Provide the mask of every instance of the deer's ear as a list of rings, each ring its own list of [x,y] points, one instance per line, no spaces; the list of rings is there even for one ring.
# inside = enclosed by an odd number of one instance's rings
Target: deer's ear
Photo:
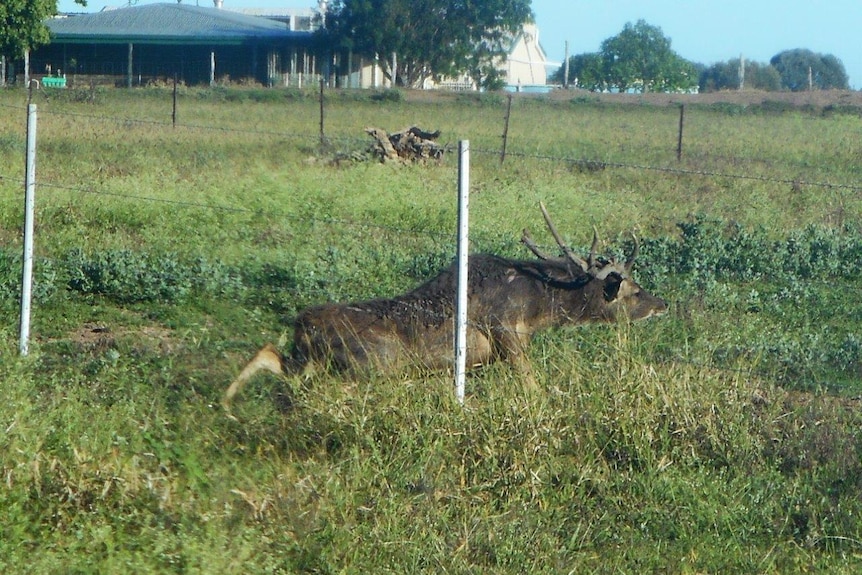
[[[614,301],[618,296],[621,285],[623,281],[623,277],[618,273],[612,272],[604,279],[603,293],[604,299],[608,302]]]

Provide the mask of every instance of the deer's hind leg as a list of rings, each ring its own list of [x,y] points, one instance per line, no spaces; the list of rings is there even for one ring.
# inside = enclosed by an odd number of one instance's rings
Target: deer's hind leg
[[[247,382],[257,373],[263,369],[277,375],[285,375],[284,360],[282,356],[272,344],[266,344],[248,363],[237,377],[230,385],[223,396],[222,405],[228,410],[231,401],[236,394],[240,392]]]
[[[512,366],[518,375],[525,389],[532,393],[540,389],[536,380],[532,364],[529,358],[527,350],[530,338],[523,326],[519,322],[514,329],[501,327],[493,331],[494,343],[498,357]]]

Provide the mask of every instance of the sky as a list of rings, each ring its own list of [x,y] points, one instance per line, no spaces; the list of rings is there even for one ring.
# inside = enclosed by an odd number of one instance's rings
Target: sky
[[[742,56],[748,61],[767,63],[776,54],[786,49],[805,48],[818,53],[835,55],[843,62],[853,89],[862,89],[862,42],[858,39],[862,28],[862,0],[638,0],[531,0],[539,31],[539,40],[549,60],[560,64],[564,59],[567,41],[569,55],[599,51],[602,41],[619,33],[626,23],[642,19],[652,26],[658,26],[671,41],[672,49],[687,60],[708,65]],[[317,7],[316,0],[224,0],[225,8],[288,7]],[[58,0],[59,11],[98,11],[106,5],[117,6],[127,4],[129,0],[88,0],[88,7],[83,9],[72,0]],[[212,0],[182,0],[186,3],[213,6]],[[138,5],[154,3],[159,0],[130,0]]]
[[[767,63],[775,55],[784,50],[802,48],[838,57],[843,63],[853,89],[862,89],[862,43],[859,38],[862,27],[862,1],[854,0],[657,0],[531,0],[539,31],[539,40],[549,60],[563,62],[567,41],[570,55],[599,51],[602,41],[621,32],[626,23],[642,19],[651,25],[660,27],[666,37],[671,38],[671,48],[682,57],[693,62],[709,65],[742,56],[748,61]]]

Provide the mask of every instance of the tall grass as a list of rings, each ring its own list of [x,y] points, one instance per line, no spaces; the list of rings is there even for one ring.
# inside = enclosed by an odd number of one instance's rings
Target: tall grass
[[[314,94],[223,89],[181,91],[178,127],[170,126],[170,94],[160,90],[39,93],[36,301],[31,356],[18,358],[16,333],[23,161],[23,93],[0,91],[0,196],[0,383],[5,395],[0,407],[0,567],[5,572],[477,572],[823,572],[856,573],[862,548],[858,396],[862,362],[858,260],[861,253],[857,116],[796,109],[766,113],[723,107],[688,109],[684,162],[675,160],[678,109],[516,99],[507,161],[499,165],[503,98],[361,98],[332,92],[327,103],[327,146],[320,147]],[[439,165],[399,166],[330,161],[366,147],[365,126],[396,130],[411,124],[443,131],[445,141],[472,140],[472,239],[474,250],[526,257],[517,241],[524,226],[548,244],[536,206],[543,199],[570,243],[585,249],[596,224],[611,254],[630,249],[629,230],[636,229],[643,245],[635,272],[642,285],[672,302],[668,316],[641,323],[546,332],[529,350],[543,391],[526,395],[513,370],[499,364],[470,375],[466,407],[455,403],[448,375],[415,373],[354,381],[321,376],[309,382],[261,376],[250,385],[229,420],[217,405],[222,390],[258,344],[286,339],[295,311],[313,303],[391,295],[415,286],[448,263],[454,253],[456,165],[451,157]]]
[[[852,572],[858,527],[854,518],[859,503],[858,410],[844,408],[835,400],[811,398],[803,402],[740,369],[719,371],[645,361],[638,350],[640,333],[623,328],[594,363],[550,349],[545,396],[525,398],[504,368],[470,381],[471,396],[465,409],[456,404],[444,378],[353,382],[318,380],[309,387],[289,382],[289,393],[274,379],[257,382],[236,412],[239,422],[229,420],[209,403],[205,384],[182,380],[193,371],[186,365],[175,375],[142,363],[117,341],[117,357],[58,380],[36,366],[14,361],[7,350],[3,378],[11,392],[2,417],[10,423],[5,438],[3,556],[9,569],[33,572],[130,568],[136,572],[193,571],[395,571],[450,570],[524,572],[647,570],[696,571],[793,571],[827,565],[836,572]],[[194,362],[191,349],[175,354],[174,363]]]

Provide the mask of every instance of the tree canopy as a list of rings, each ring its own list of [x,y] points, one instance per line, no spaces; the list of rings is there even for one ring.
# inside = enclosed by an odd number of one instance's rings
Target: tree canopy
[[[735,58],[727,61],[713,64],[703,70],[700,74],[699,83],[701,91],[707,92],[725,90],[735,90],[740,88],[740,58]],[[769,64],[752,61],[744,61],[744,88],[769,91],[778,91],[781,86],[781,79],[777,70]]]
[[[497,79],[496,65],[505,60],[511,38],[533,17],[529,0],[485,0],[478,2],[467,0],[336,0],[328,7],[325,17],[325,27],[318,32],[322,44],[336,50],[349,50],[369,58],[379,57],[385,75],[391,79],[393,73],[390,55],[397,54],[397,83],[406,86],[418,86],[427,78],[455,77],[466,72],[483,86]]]
[[[660,28],[639,20],[636,24],[627,23],[621,33],[602,42],[600,52],[577,55],[569,58],[570,77],[576,77],[578,86],[591,90],[604,90],[615,89],[623,92],[632,90],[645,92],[654,91],[685,91],[697,87],[697,72],[694,64],[682,58],[671,49],[671,40],[665,36]],[[562,71],[558,71],[552,78],[561,82]]]
[[[595,52],[591,53],[586,53],[573,56],[569,59],[569,74],[571,79],[581,88],[592,91],[602,91],[608,89],[608,80],[604,64],[604,59],[601,53]],[[562,68],[551,77],[551,80],[561,83],[564,81]]]
[[[21,58],[26,51],[47,43],[50,39],[49,32],[43,21],[57,13],[57,0],[1,0],[0,5],[0,55],[12,58]],[[75,0],[79,5],[86,6],[86,0]]]
[[[804,91],[810,88],[823,89],[849,89],[849,80],[842,62],[836,57],[830,54],[819,54],[807,49],[794,49],[781,52],[773,57],[770,62],[780,75],[782,87],[794,91]]]
[[[672,91],[689,89],[696,86],[697,78],[693,64],[676,54],[671,48],[671,40],[663,34],[661,28],[650,25],[643,20],[639,20],[634,25],[627,23],[621,33],[604,41],[601,46],[601,52],[606,63],[609,83],[623,91],[634,89],[645,92],[654,91]]]

